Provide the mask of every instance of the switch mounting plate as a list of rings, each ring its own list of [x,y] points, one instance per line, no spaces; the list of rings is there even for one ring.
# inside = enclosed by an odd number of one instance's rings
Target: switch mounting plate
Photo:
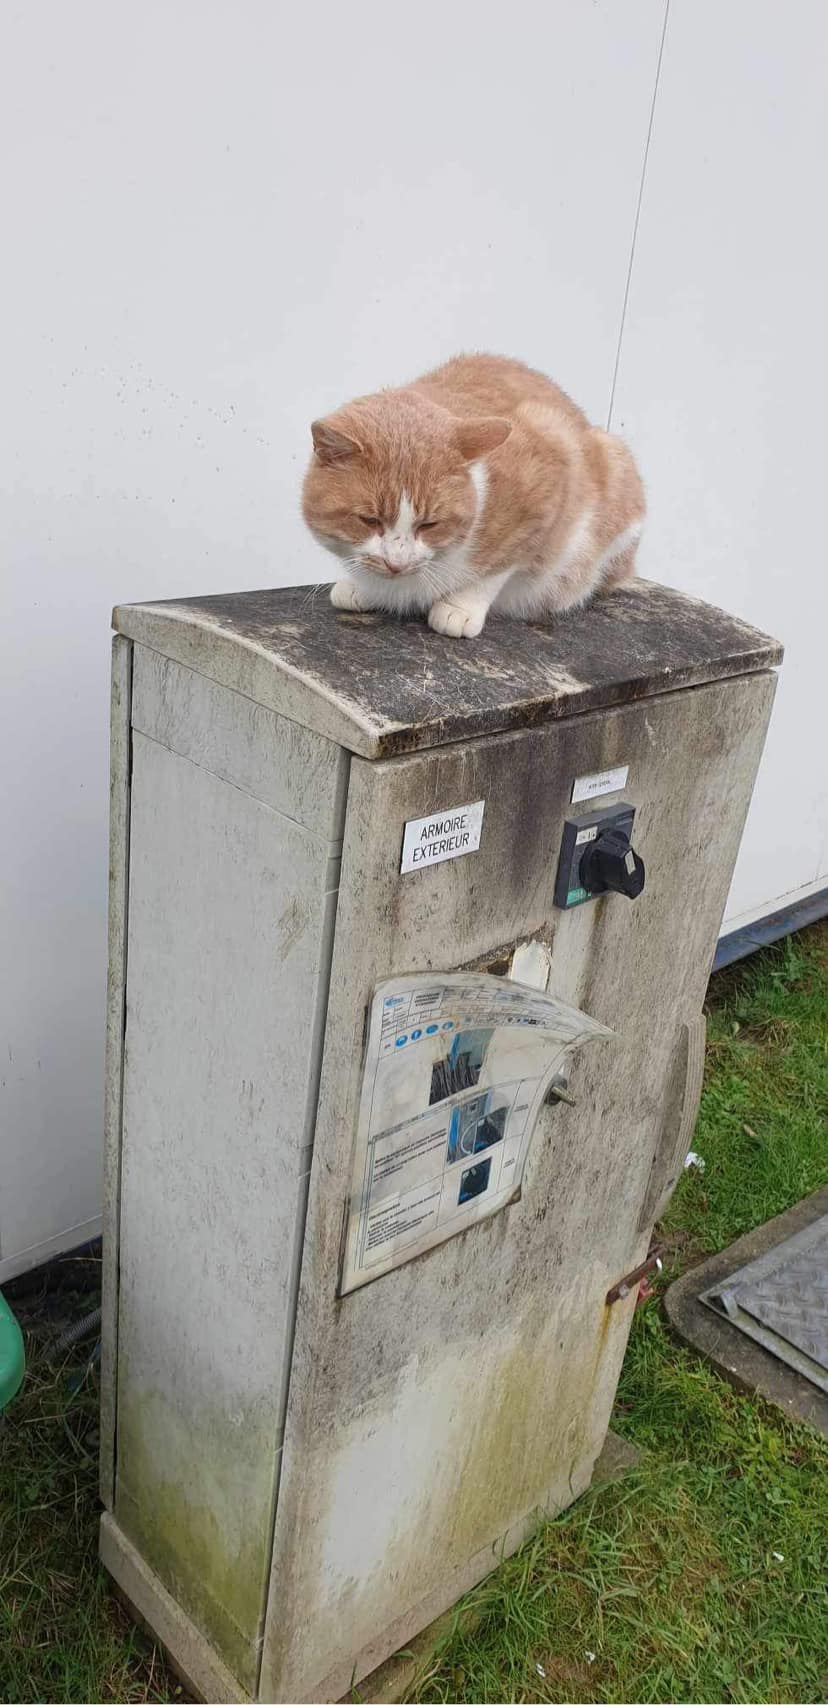
[[[599,808],[581,816],[565,818],[554,895],[555,906],[566,909],[600,897],[586,889],[580,879],[580,866],[584,851],[607,829],[612,827],[624,830],[632,840],[632,829],[635,817],[635,806],[626,803]]]

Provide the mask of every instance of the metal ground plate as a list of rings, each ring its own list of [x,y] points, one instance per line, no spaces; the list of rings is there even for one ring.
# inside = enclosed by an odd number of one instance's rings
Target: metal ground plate
[[[828,1393],[828,1214],[823,1216],[700,1294],[699,1300],[816,1385],[819,1390]]]

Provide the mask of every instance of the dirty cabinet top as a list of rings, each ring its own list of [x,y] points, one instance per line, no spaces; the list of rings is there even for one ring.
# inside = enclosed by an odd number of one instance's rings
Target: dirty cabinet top
[[[481,637],[470,642],[436,635],[422,621],[334,611],[326,584],[119,606],[113,613],[116,631],[306,726],[366,758],[380,758],[576,714],[776,665],[783,652],[778,642],[720,610],[655,583],[639,581],[564,617],[529,623],[491,615]]]

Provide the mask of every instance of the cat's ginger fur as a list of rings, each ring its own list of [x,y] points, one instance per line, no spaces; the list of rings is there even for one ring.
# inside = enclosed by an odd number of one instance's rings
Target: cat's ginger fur
[[[433,629],[459,638],[479,635],[491,605],[517,615],[539,617],[583,604],[596,592],[631,579],[645,511],[642,483],[630,451],[620,439],[590,425],[584,414],[552,381],[516,361],[487,355],[459,356],[410,385],[359,398],[313,426],[314,453],[304,484],[303,513],[317,539],[347,563],[349,577],[332,585],[332,602],[342,609],[426,613]]]

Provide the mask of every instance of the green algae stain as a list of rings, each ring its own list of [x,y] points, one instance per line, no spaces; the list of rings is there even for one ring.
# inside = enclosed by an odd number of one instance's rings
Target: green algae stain
[[[588,1447],[581,1422],[586,1387],[592,1383],[593,1364],[566,1370],[566,1379],[555,1368],[547,1341],[541,1332],[537,1339],[516,1343],[502,1358],[493,1374],[484,1406],[476,1405],[474,1420],[467,1427],[468,1445],[465,1466],[446,1502],[446,1515],[452,1561],[459,1567],[491,1541],[494,1534],[506,1535],[512,1524],[536,1507],[539,1523],[544,1517],[544,1500],[554,1488],[560,1488],[562,1506],[581,1490],[580,1471]]]
[[[257,1641],[265,1602],[270,1519],[269,1465],[273,1464],[274,1446],[249,1417],[228,1452],[226,1416],[183,1418],[159,1398],[131,1395],[119,1414],[116,1513],[120,1525],[172,1597],[209,1640],[225,1664],[249,1692],[256,1686]]]

